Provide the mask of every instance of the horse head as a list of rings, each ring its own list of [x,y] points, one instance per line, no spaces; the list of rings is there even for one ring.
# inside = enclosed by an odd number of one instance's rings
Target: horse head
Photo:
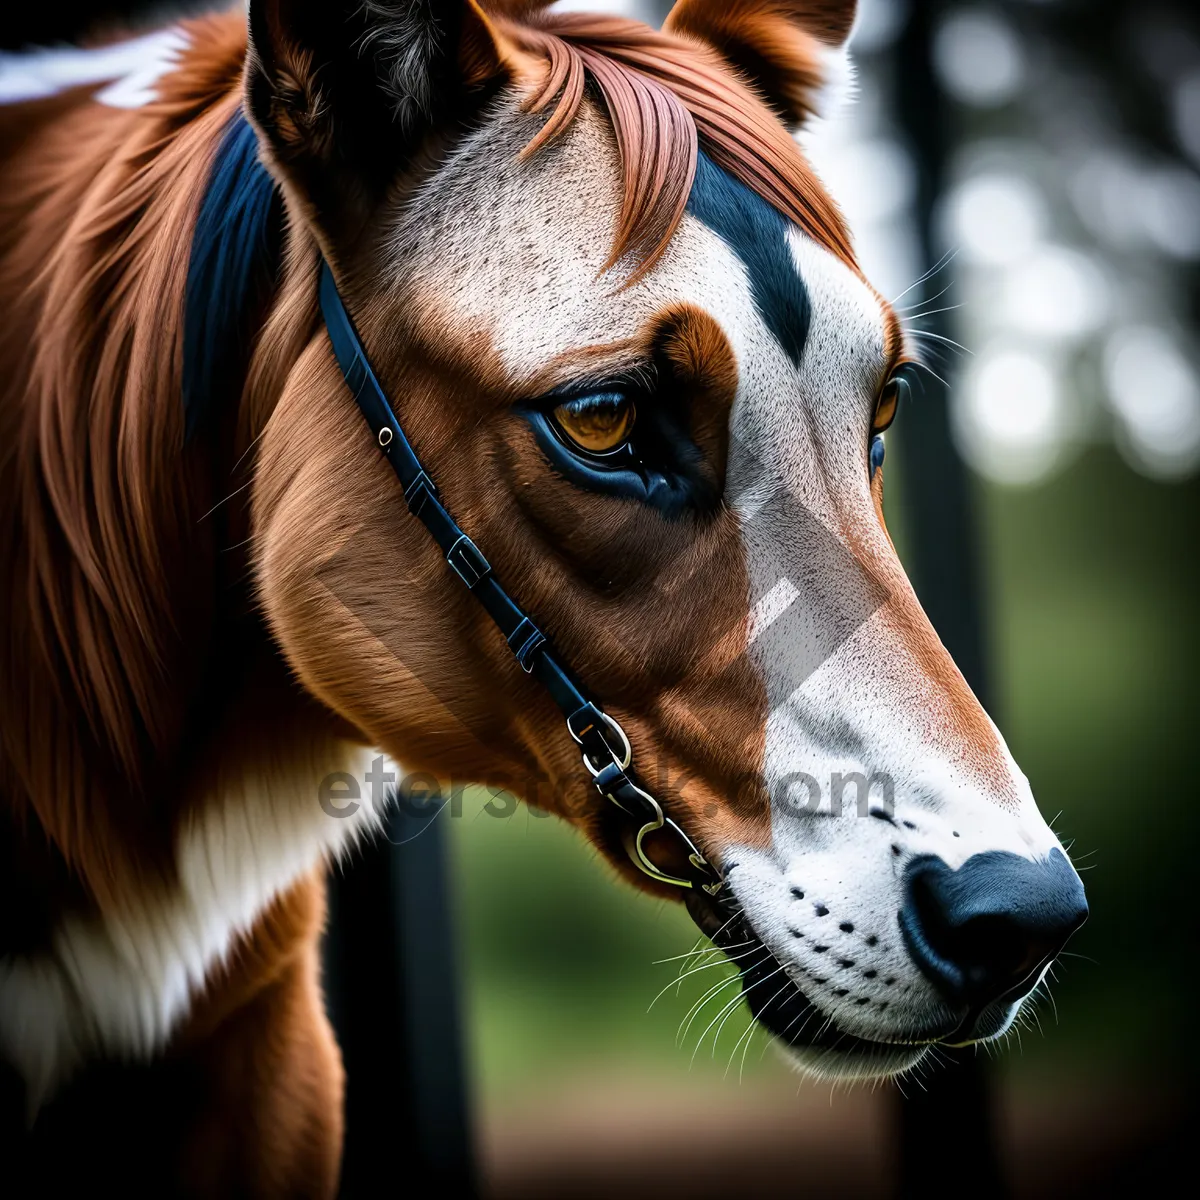
[[[547,12],[537,3],[251,0],[245,107],[287,209],[286,274],[314,282],[323,256],[380,383],[446,506],[587,691],[626,733],[644,786],[720,875],[723,888],[686,890],[691,914],[741,965],[750,1006],[802,1067],[837,1074],[884,1074],[912,1067],[932,1045],[1000,1035],[1086,911],[1081,886],[1004,742],[937,637],[908,581],[883,523],[884,437],[918,369],[896,313],[863,276],[842,218],[792,136],[819,113],[824,89],[841,76],[855,0],[680,0],[661,33],[627,20]],[[625,814],[599,796],[553,701],[525,671],[419,523],[356,407],[322,332],[307,326],[261,435],[253,491],[253,556],[259,595],[273,635],[300,683],[362,736],[412,771],[499,784],[576,825],[632,883],[667,895],[681,891],[634,866]]]

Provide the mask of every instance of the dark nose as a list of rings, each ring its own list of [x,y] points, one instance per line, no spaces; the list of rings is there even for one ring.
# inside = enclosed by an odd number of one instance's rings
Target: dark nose
[[[1042,970],[1089,915],[1082,883],[1062,852],[1055,848],[1045,860],[1031,861],[1009,852],[991,851],[971,856],[955,871],[935,855],[916,856],[905,869],[906,901],[898,916],[906,947],[917,965],[951,1004],[967,1006],[974,1014],[999,999],[1019,1000],[1035,986]]]

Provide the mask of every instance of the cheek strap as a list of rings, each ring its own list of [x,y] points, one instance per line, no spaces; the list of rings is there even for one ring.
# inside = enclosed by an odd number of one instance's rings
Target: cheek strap
[[[627,736],[616,721],[588,699],[556,655],[548,639],[498,582],[486,557],[457,524],[441,501],[436,485],[421,464],[373,370],[327,263],[321,262],[318,299],[332,348],[343,376],[378,445],[399,480],[409,512],[421,522],[442,551],[447,564],[478,601],[501,632],[523,671],[540,681],[563,714],[569,734],[581,748],[583,762],[599,793],[632,824],[624,843],[633,864],[655,881],[687,889],[700,888],[714,897],[724,886],[724,881],[682,829],[665,814],[660,803],[637,784],[632,772],[632,749]],[[685,865],[671,872],[658,868],[648,855],[645,840],[661,831],[674,841],[672,857]]]

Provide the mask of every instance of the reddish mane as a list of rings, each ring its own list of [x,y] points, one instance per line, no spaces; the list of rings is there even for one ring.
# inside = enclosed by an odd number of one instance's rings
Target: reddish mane
[[[665,250],[683,214],[692,185],[698,144],[716,162],[857,272],[853,249],[843,218],[779,119],[713,50],[680,36],[665,35],[631,19],[585,14],[541,12],[499,21],[500,28],[523,50],[544,58],[549,63],[541,87],[526,102],[531,111],[551,110],[546,124],[524,151],[529,156],[561,134],[577,114],[589,78],[599,90],[613,124],[624,173],[624,192],[618,230],[609,265],[629,252],[639,263],[638,274],[646,272]]]
[[[98,898],[112,895],[133,862],[152,876],[170,847],[169,811],[160,802],[187,737],[189,689],[201,679],[213,612],[213,532],[198,521],[213,501],[205,468],[195,454],[184,455],[180,375],[184,283],[196,210],[221,128],[235,108],[246,39],[241,22],[209,17],[189,24],[190,48],[162,85],[159,102],[127,112],[90,102],[91,87],[0,111],[0,144],[7,154],[2,291],[14,320],[3,334],[5,362],[22,364],[0,392],[0,426],[6,446],[2,504],[10,517],[0,535],[0,567],[8,616],[0,682],[7,692],[0,738],[0,792],[27,826],[31,810],[51,842]]]

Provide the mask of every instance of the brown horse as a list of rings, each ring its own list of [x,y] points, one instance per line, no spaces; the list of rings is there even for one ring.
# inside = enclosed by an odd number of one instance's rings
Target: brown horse
[[[317,980],[325,865],[378,823],[385,797],[362,785],[375,750],[437,778],[496,780],[576,824],[632,883],[685,899],[698,922],[741,964],[749,1003],[789,1056],[806,1070],[848,1076],[902,1072],[937,1044],[1000,1035],[1085,911],[1081,888],[1011,756],[924,617],[883,527],[883,434],[912,378],[900,321],[861,275],[844,223],[792,138],[840,72],[855,0],[680,0],[661,34],[629,20],[551,13],[534,0],[251,0],[248,13],[196,21],[129,43],[10,60],[1,95],[0,554],[4,633],[0,641],[0,1093],[30,1176],[42,1190],[68,1177],[161,1195],[330,1196],[339,1170],[342,1073]],[[442,554],[398,454],[406,436],[476,558]],[[546,680],[557,662],[595,720],[567,728]],[[363,349],[348,386],[330,345],[341,303]],[[520,638],[479,601],[483,574],[530,618]],[[375,419],[364,405],[363,360],[381,387]]]

